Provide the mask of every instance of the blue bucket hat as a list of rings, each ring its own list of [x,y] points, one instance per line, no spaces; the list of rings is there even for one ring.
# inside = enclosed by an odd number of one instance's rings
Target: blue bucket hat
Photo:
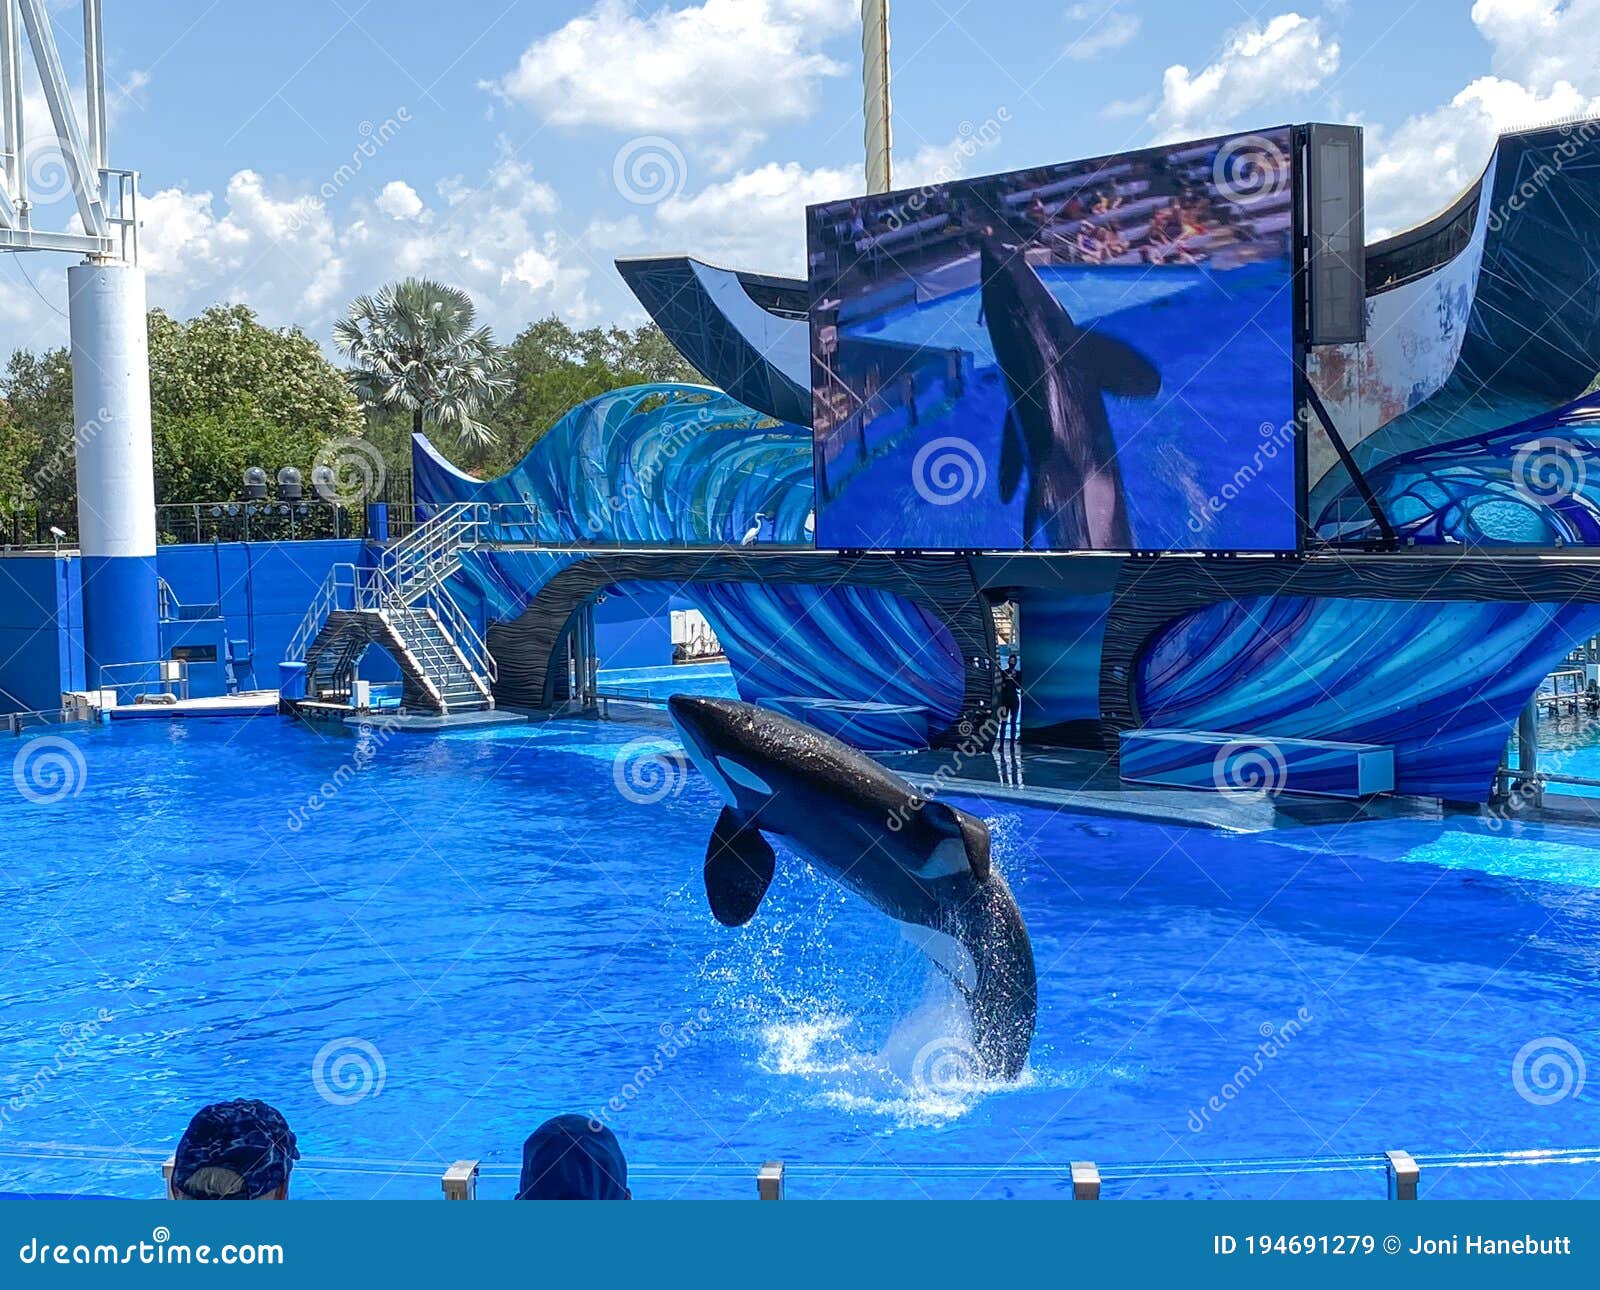
[[[580,1115],[567,1114],[549,1119],[525,1140],[517,1200],[629,1200],[626,1162],[616,1136],[604,1125]]]
[[[281,1113],[267,1103],[257,1100],[240,1099],[208,1105],[195,1114],[180,1140],[175,1155],[172,1184],[175,1193],[187,1199],[228,1200],[253,1200],[272,1195],[286,1183],[293,1163],[300,1156],[295,1137]]]

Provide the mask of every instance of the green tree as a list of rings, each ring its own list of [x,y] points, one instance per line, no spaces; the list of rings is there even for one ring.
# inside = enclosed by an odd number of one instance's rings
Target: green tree
[[[334,342],[352,363],[348,381],[365,409],[380,416],[398,413],[409,416],[414,434],[434,425],[449,432],[464,447],[478,452],[495,443],[495,431],[478,417],[508,388],[505,358],[488,327],[477,325],[475,306],[465,291],[426,279],[409,278],[386,286],[375,295],[358,297],[334,329]]]
[[[155,486],[158,504],[216,500],[237,495],[245,465],[261,465],[270,471],[291,464],[308,473],[323,446],[334,438],[359,436],[364,428],[360,408],[340,373],[302,331],[265,327],[247,307],[215,307],[184,323],[156,309],[148,317]],[[70,359],[65,348],[37,354],[21,349],[12,355],[0,383],[6,406],[0,420],[0,501],[12,509],[34,508],[53,518],[72,515],[76,508],[74,427]]]
[[[364,422],[341,373],[329,363],[315,342],[297,328],[275,329],[261,324],[246,306],[211,307],[189,322],[177,322],[157,308],[148,318],[152,411],[156,419],[204,414],[220,417],[237,415],[243,409],[262,421],[296,430],[319,444],[335,437],[360,435]],[[306,464],[299,458],[282,464]]]
[[[636,384],[662,382],[700,383],[702,379],[653,323],[630,330],[613,326],[576,330],[554,315],[528,325],[507,347],[512,389],[492,410],[489,418],[496,429],[499,448],[482,463],[496,474],[510,468],[560,418],[577,405],[610,390]]]

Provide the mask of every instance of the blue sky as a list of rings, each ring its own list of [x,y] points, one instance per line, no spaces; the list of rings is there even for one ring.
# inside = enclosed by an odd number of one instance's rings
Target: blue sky
[[[400,272],[426,272],[464,285],[503,335],[553,310],[577,322],[637,320],[638,311],[609,266],[615,255],[681,249],[740,267],[799,274],[803,261],[802,205],[860,190],[861,126],[857,0],[519,0],[365,0],[279,0],[269,7],[228,0],[105,0],[113,165],[139,168],[151,302],[185,315],[222,300],[247,302],[273,324],[297,323],[322,341],[345,302]],[[1312,119],[1357,121],[1368,128],[1370,227],[1393,230],[1437,210],[1480,169],[1496,130],[1594,109],[1600,86],[1600,0],[1325,0],[1321,4],[1219,0],[900,0],[892,6],[897,179],[1003,170],[1230,129]],[[65,257],[9,257],[1,272],[0,346],[62,344]],[[39,159],[37,225],[64,227],[71,201],[52,202],[48,157]],[[79,57],[77,6],[55,4],[64,56]],[[962,141],[983,132],[996,142],[967,158]]]

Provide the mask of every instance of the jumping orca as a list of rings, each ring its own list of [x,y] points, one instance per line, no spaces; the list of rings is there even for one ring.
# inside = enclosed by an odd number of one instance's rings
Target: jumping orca
[[[1030,548],[1041,534],[1047,549],[1130,549],[1132,544],[1115,444],[1104,405],[1104,393],[1148,399],[1159,392],[1162,380],[1149,360],[1126,343],[1079,327],[1027,262],[1023,250],[987,236],[980,244],[981,310],[1009,396],[998,481],[1002,502],[1011,502],[1026,468],[1028,481],[1023,520],[1023,541]]]
[[[898,922],[966,997],[973,1020],[974,1045],[986,1077],[1016,1079],[1025,1064],[1036,1020],[1036,969],[1029,935],[1004,878],[990,867],[990,836],[983,820],[937,801],[923,800],[909,783],[840,741],[779,714],[739,701],[674,694],[668,708],[688,755],[718,789],[725,803],[708,844],[703,876],[712,913],[723,925],[740,926],[752,919],[775,873],[775,854],[764,833],[783,837],[822,871]]]

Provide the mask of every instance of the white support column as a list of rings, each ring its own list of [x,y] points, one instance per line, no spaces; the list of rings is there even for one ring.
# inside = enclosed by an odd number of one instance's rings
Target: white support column
[[[154,661],[159,655],[154,484],[144,277],[142,269],[121,263],[91,262],[70,267],[68,277],[84,620],[84,639],[89,688],[96,688],[104,665]]]
[[[25,208],[27,200],[26,171],[22,158],[24,131],[22,78],[21,28],[15,0],[0,0],[0,117],[3,121],[5,186],[14,224],[17,207]]]
[[[863,38],[864,139],[866,151],[866,176],[868,193],[886,193],[892,189],[892,144],[890,78],[889,0],[862,0]]]

